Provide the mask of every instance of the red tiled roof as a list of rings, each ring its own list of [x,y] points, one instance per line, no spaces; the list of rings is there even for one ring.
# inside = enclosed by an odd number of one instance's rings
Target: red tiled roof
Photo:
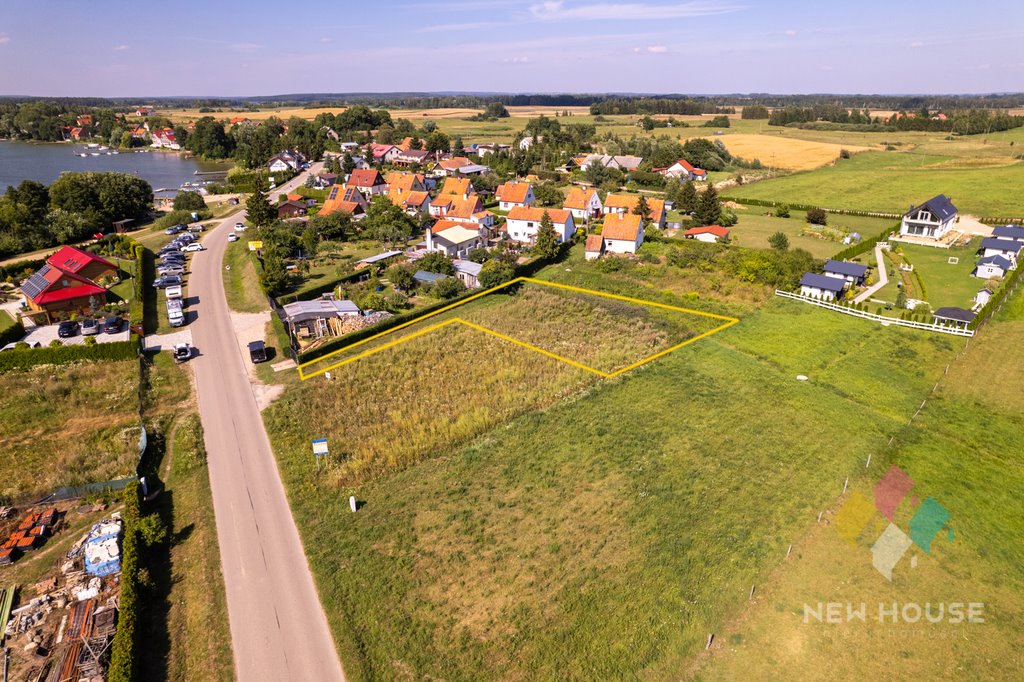
[[[563,204],[563,208],[570,209],[583,210],[589,208],[589,203],[592,196],[597,191],[591,188],[572,187]]]
[[[117,269],[114,264],[95,254],[81,250],[71,246],[65,246],[47,258],[47,262],[55,267],[70,273],[77,273],[88,264],[95,262],[112,269]]]
[[[567,220],[571,218],[570,213],[566,210],[560,209],[533,207],[524,207],[516,206],[511,209],[507,216],[507,220],[512,220],[541,221],[545,212],[546,212],[553,223],[564,224]]]
[[[531,188],[530,183],[506,182],[499,186],[496,190],[495,196],[499,202],[524,203]]]
[[[641,224],[640,216],[629,213],[624,214],[610,214],[605,217],[604,225],[602,229],[602,237],[606,239],[632,241],[636,241]]]
[[[367,188],[385,184],[383,178],[377,170],[373,169],[354,169],[350,175],[348,184],[356,187]]]
[[[596,234],[592,234],[587,236],[585,244],[585,252],[601,252],[603,244],[603,239],[602,235]]]
[[[719,238],[727,237],[730,232],[729,229],[716,225],[697,227],[689,229],[684,232],[684,236],[692,236],[709,233],[714,235]]]

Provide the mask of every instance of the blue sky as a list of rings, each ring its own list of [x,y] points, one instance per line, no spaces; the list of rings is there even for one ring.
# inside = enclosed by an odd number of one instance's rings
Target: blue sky
[[[198,95],[246,96],[304,92],[407,91],[786,93],[956,93],[1024,90],[1024,2],[869,0],[775,0],[473,0],[286,3],[257,0],[234,4],[189,0],[159,6],[112,0],[91,4],[66,0],[4,0],[0,21],[0,94],[98,96]]]

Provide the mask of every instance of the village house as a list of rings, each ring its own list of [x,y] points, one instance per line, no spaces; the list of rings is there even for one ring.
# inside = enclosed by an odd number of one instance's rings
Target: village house
[[[478,164],[475,164],[463,155],[440,160],[431,167],[431,172],[437,175],[443,175],[448,177],[472,175],[482,173],[488,171],[489,167]]]
[[[598,234],[591,234],[586,237],[585,244],[585,260],[593,260],[597,259],[603,254],[604,248],[604,241],[602,235]]]
[[[79,126],[84,127],[93,125],[93,116],[90,114],[83,114],[76,117],[76,124]]]
[[[394,189],[398,189],[405,193],[415,191],[426,191],[425,178],[423,174],[397,171],[391,171],[385,177],[385,182],[389,192]]]
[[[837,278],[814,273],[805,273],[800,280],[801,291],[801,295],[826,300],[834,300],[841,295],[846,286],[846,282]]]
[[[343,211],[355,216],[363,215],[368,204],[368,200],[358,189],[347,187],[343,185],[334,185],[330,190],[323,206],[318,215],[329,215],[336,212]]]
[[[429,193],[425,189],[421,175],[393,172],[388,174],[386,181],[388,188],[387,197],[395,204],[411,215],[423,213],[428,213],[431,200]]]
[[[385,193],[388,186],[380,172],[374,169],[369,169],[361,170],[357,169],[352,171],[347,180],[346,185],[360,190],[366,197],[370,198],[376,195]]]
[[[425,150],[420,150],[410,149],[401,151],[393,158],[392,164],[398,166],[409,167],[419,165],[424,165],[430,162],[433,158],[433,154]]]
[[[1024,244],[1024,227],[1017,225],[1004,225],[1002,226],[997,226],[993,228],[992,236],[1002,240],[1016,241]]]
[[[710,243],[721,241],[723,242],[728,241],[730,233],[729,229],[716,225],[710,225],[691,228],[687,230],[683,233],[685,238],[690,239],[695,239],[699,241]]]
[[[980,259],[977,263],[976,267],[972,274],[976,277],[984,279],[997,278],[1003,278],[1010,270],[1014,269],[1010,260],[998,255]]]
[[[975,319],[976,313],[957,307],[941,307],[934,311],[933,315],[936,321],[962,328],[965,328]]]
[[[828,259],[823,269],[826,276],[834,277],[843,280],[851,285],[863,285],[868,268],[866,265]]]
[[[468,260],[458,259],[453,262],[457,278],[460,279],[467,289],[479,288],[478,277],[482,269],[482,265]]]
[[[441,220],[432,227],[427,229],[425,235],[425,241],[420,244],[427,252],[436,251],[444,253],[453,258],[466,258],[471,250],[484,245],[479,230],[464,224]]]
[[[1002,239],[995,237],[988,237],[981,240],[980,252],[982,257],[986,258],[994,256],[1000,256],[1010,261],[1015,268],[1019,251],[1024,247],[1024,243],[1011,240]]]
[[[569,240],[575,231],[575,225],[572,214],[568,211],[563,209],[548,209],[533,207],[514,207],[508,214],[506,220],[506,229],[510,238],[515,241],[525,243],[534,243],[544,214],[547,214],[553,225],[557,241],[561,243]]]
[[[307,211],[306,203],[289,199],[281,203],[277,207],[277,214],[279,219],[284,219],[293,218],[305,215]]]
[[[514,207],[525,207],[535,204],[535,198],[532,190],[532,186],[528,183],[511,181],[502,184],[496,188],[495,196],[499,203],[500,210],[507,211]]]
[[[174,150],[180,149],[180,145],[177,143],[174,130],[170,128],[164,128],[153,131],[150,136],[151,138],[151,146],[155,148],[166,148]]]
[[[569,211],[573,215],[574,219],[584,223],[601,216],[603,209],[603,205],[596,189],[592,188],[572,187],[563,204],[563,208]]]
[[[643,222],[640,216],[630,213],[622,214],[613,214],[606,216],[601,233],[604,251],[608,253],[636,253],[644,241],[644,233]]]
[[[605,214],[633,212],[639,201],[641,195],[621,194],[608,194],[605,200],[603,210]],[[661,230],[665,227],[666,212],[664,200],[645,197],[649,210],[648,220]]]
[[[325,189],[337,183],[338,175],[334,173],[329,173],[325,172],[316,176],[313,184],[315,189]]]
[[[106,303],[106,289],[97,282],[105,278],[114,278],[119,270],[116,265],[97,255],[66,245],[50,256],[42,267],[20,287],[27,306],[31,311],[44,314],[48,322],[52,323],[65,314],[78,313],[89,314]]]
[[[370,155],[375,163],[381,163],[390,164],[402,152],[399,148],[393,145],[387,144],[371,144],[369,147]]]
[[[957,209],[945,195],[939,195],[917,206],[912,206],[902,218],[899,234],[907,236],[924,237],[936,240],[942,239],[952,228],[957,219]]]
[[[679,159],[672,165],[664,169],[660,169],[661,174],[666,177],[677,178],[684,180],[703,181],[707,179],[707,173],[705,170],[695,167],[684,159]]]
[[[486,155],[502,151],[508,151],[511,147],[506,144],[495,144],[488,143],[484,144],[479,144],[471,147],[476,153],[479,158],[484,158]]]
[[[619,170],[626,172],[632,171],[637,169],[643,161],[642,157],[629,156],[619,155],[615,156],[604,154],[589,154],[580,163],[580,169],[585,170],[592,165],[597,165]]]
[[[464,204],[470,204],[469,214],[482,210],[482,205],[468,178],[451,177],[446,179],[439,193],[431,202],[429,208],[429,215],[436,217],[444,217],[450,212],[465,214],[467,210]]]
[[[149,116],[153,114],[153,107],[140,107],[135,110],[135,115],[139,117],[145,117]]]

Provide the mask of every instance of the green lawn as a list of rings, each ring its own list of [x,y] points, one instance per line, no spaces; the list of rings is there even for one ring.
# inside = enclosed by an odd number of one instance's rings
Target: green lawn
[[[15,326],[18,322],[5,310],[0,310],[0,335],[8,329]]]
[[[229,242],[225,251],[223,276],[226,298],[230,309],[236,312],[260,312],[268,309],[268,303],[262,292],[253,258],[250,254],[247,241],[241,240],[234,242]]]
[[[993,217],[1018,216],[1022,213],[1017,196],[1005,188],[1019,186],[1024,180],[1024,163],[986,167],[961,167],[958,157],[907,153],[870,152],[856,155],[833,166],[731,188],[726,192],[728,196],[818,205],[823,207],[901,213],[911,205],[941,193],[950,196],[963,213]]]
[[[955,306],[969,309],[973,303],[973,297],[984,286],[984,281],[971,275],[978,257],[979,239],[975,239],[965,248],[942,249],[902,243],[900,247],[905,257],[914,267],[926,289],[927,301],[935,308],[947,306]],[[948,263],[950,256],[959,259],[957,264]]]
[[[790,248],[800,248],[808,251],[817,258],[827,258],[846,247],[840,242],[808,236],[803,232],[812,226],[806,222],[806,212],[793,210],[789,219],[766,215],[774,209],[750,205],[735,211],[740,220],[732,229],[732,238],[743,246],[753,248],[769,248],[768,237],[779,230],[790,238]],[[834,227],[846,232],[857,232],[865,238],[875,236],[883,230],[893,226],[893,220],[858,216],[830,215],[827,222],[829,227]]]
[[[514,384],[481,399],[477,367],[510,373],[529,359],[505,358],[503,347],[478,342],[478,352],[422,336],[426,347],[441,352],[382,353],[327,382],[290,389],[264,415],[346,671],[354,680],[402,675],[454,679],[591,679],[676,678],[707,636],[746,602],[750,584],[761,583],[821,510],[835,499],[846,476],[862,476],[865,453],[878,450],[914,410],[963,341],[877,325],[773,298],[761,311],[745,315],[740,324],[616,380],[591,382],[550,404],[523,393],[523,413],[511,412],[512,420],[470,429]],[[380,473],[351,488],[333,474],[317,480],[310,469],[307,438],[339,424],[331,397],[358,394],[358,408],[376,415],[376,437],[405,447],[418,441],[421,463],[396,473]],[[541,272],[541,277],[578,281],[584,267],[574,260]],[[462,389],[426,370],[459,363]],[[655,278],[648,296],[668,301],[675,278]],[[363,441],[349,428],[335,439],[344,457]],[[544,386],[552,370],[533,365],[537,378],[519,391]],[[357,515],[346,511],[349,492],[366,503]],[[605,278],[628,293],[628,281],[617,276]],[[394,457],[395,446],[382,446],[379,457]],[[420,418],[420,403],[437,406]],[[686,298],[690,304],[715,305],[703,299]]]

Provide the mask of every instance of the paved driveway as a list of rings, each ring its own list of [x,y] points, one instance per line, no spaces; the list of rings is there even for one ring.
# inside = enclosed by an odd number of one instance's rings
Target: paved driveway
[[[25,336],[22,340],[27,343],[38,342],[44,347],[48,346],[53,339],[58,339],[58,324],[29,327]],[[122,321],[122,332],[115,334],[101,333],[94,335],[98,343],[103,343],[129,340],[130,334],[127,322]],[[75,336],[59,339],[65,345],[82,345],[85,338],[79,330]]]

